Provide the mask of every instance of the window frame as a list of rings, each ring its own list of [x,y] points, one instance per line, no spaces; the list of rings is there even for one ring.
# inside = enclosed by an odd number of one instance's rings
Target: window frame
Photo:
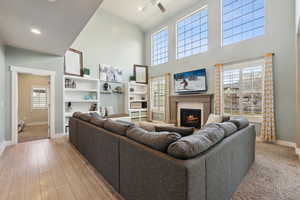
[[[165,26],[163,27],[157,31],[153,33],[152,33],[150,37],[151,37],[150,43],[151,49],[150,60],[151,58],[151,66],[156,66],[168,63],[169,61],[169,30],[168,26]],[[153,36],[165,30],[166,30],[167,32],[167,62],[158,64],[154,64],[153,61],[154,52],[153,51]]]
[[[208,52],[209,50],[209,8],[207,3],[206,5],[205,5],[190,13],[182,17],[177,20],[176,19],[175,26],[175,54],[176,60],[179,60],[191,57],[192,56],[193,56]],[[177,24],[184,20],[185,19],[192,16],[193,15],[198,12],[205,9],[207,9],[207,18],[208,16],[207,24],[208,28],[207,29],[208,34],[207,39],[208,40],[207,47],[207,51],[201,52],[188,56],[180,58],[178,58],[178,34],[177,36],[178,31]]]
[[[48,110],[49,108],[49,98],[48,91],[49,93],[49,88],[44,86],[33,86],[31,89],[31,100],[30,98],[31,104],[31,108],[32,112],[34,110]],[[45,90],[46,92],[46,96],[47,94],[46,99],[46,106],[44,107],[34,107],[33,102],[33,94],[34,90],[38,90],[36,89]]]
[[[261,123],[263,118],[264,96],[264,84],[263,84],[265,77],[264,78],[265,70],[265,63],[263,59],[254,59],[256,60],[252,60],[243,62],[225,64],[222,69],[221,71],[220,78],[220,83],[221,103],[221,114],[224,115],[229,115],[226,113],[224,113],[224,92],[223,81],[224,70],[230,70],[238,69],[240,70],[246,68],[258,66],[262,66],[262,86],[261,90],[262,96],[262,100],[261,104],[262,108],[262,114],[258,115],[248,115],[244,114],[238,115],[230,115],[228,116],[235,117],[242,116],[246,116],[249,120],[251,122]]]
[[[235,42],[230,44],[224,45],[224,39],[223,35],[224,28],[223,19],[224,21],[223,10],[224,12],[223,6],[224,0],[220,0],[220,10],[221,14],[220,12],[221,19],[220,23],[221,29],[220,38],[221,36],[221,46],[222,48],[225,47],[237,44],[241,42],[243,42],[255,39],[261,37],[265,36],[266,34],[267,29],[266,28],[267,25],[266,20],[266,10],[267,12],[266,5],[266,0],[264,0],[264,34],[257,36],[249,38],[250,39],[240,40],[239,42]]]

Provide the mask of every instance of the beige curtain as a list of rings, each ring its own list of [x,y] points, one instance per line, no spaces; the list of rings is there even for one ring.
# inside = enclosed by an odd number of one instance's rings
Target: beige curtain
[[[264,58],[265,62],[264,83],[264,88],[263,109],[263,121],[261,125],[261,132],[260,136],[264,141],[269,142],[274,142],[276,139],[275,121],[274,106],[274,93],[273,72],[273,54],[266,54]]]
[[[214,114],[218,114],[219,116],[221,113],[221,74],[223,65],[221,64],[216,64],[215,67],[215,84],[214,101]]]
[[[170,120],[170,100],[171,84],[171,75],[172,74],[168,73],[164,75],[165,79],[165,122],[167,122],[167,124]]]

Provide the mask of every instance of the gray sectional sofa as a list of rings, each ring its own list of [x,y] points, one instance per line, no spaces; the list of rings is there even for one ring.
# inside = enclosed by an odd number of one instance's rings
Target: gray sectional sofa
[[[223,132],[224,136],[210,147],[207,149],[203,150],[201,144],[197,143],[193,135],[180,138],[176,136],[172,135],[174,142],[170,139],[167,150],[151,148],[148,143],[139,142],[143,139],[142,135],[135,139],[135,135],[129,124],[121,124],[114,126],[114,122],[75,116],[70,119],[70,124],[69,140],[78,150],[103,176],[124,199],[129,200],[229,200],[235,191],[255,159],[255,130],[254,126],[242,122],[240,125],[241,120],[233,121],[237,128],[233,130],[230,128]],[[210,135],[207,133],[221,127],[217,124],[213,124],[208,127],[208,132],[198,134]],[[228,130],[232,130],[231,134],[227,134]],[[215,140],[218,138],[214,137],[209,139]],[[189,149],[185,149],[190,146],[194,146]],[[198,156],[194,153],[198,151]]]

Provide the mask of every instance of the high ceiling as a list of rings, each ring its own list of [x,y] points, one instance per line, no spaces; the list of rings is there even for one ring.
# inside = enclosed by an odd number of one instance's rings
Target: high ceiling
[[[195,4],[201,0],[162,0],[160,1],[165,7],[167,11],[165,13],[161,13],[159,9],[154,6],[150,6],[143,12],[138,11],[139,6],[149,5],[151,0],[105,0],[101,6],[105,10],[126,20],[139,26],[144,30],[147,30],[155,26],[176,14],[182,10],[191,6]]]
[[[23,48],[55,55],[63,55],[84,27],[90,18],[101,4],[102,0],[0,0],[0,34],[5,44],[19,48]],[[40,30],[42,34],[37,36],[30,31],[31,28],[35,28]]]

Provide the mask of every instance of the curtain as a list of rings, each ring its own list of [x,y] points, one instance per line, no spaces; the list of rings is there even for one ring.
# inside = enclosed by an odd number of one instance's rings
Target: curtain
[[[220,115],[221,113],[221,74],[223,65],[221,64],[216,64],[215,67],[215,84],[214,101],[214,114]]]
[[[260,137],[261,137],[263,141],[270,142],[274,142],[276,139],[275,121],[274,106],[274,93],[273,72],[273,54],[266,54],[264,58],[265,63],[264,80],[263,86],[264,90],[263,107],[263,120],[261,126],[261,132]]]
[[[171,75],[170,73],[166,73],[164,76],[165,80],[165,122],[169,123],[170,119],[170,95],[171,87],[170,89],[171,85]]]

